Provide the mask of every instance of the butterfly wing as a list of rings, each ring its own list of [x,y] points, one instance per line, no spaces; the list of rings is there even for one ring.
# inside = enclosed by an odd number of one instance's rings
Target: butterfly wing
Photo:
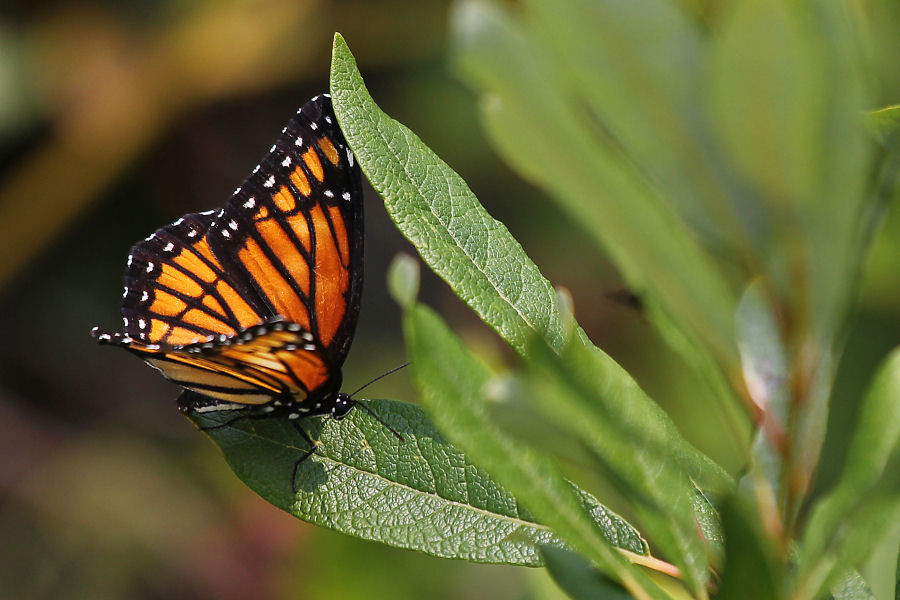
[[[196,343],[212,336],[234,336],[239,331],[260,323],[268,316],[265,306],[257,296],[236,288],[211,249],[206,233],[214,220],[213,212],[186,215],[172,224],[158,230],[130,250],[125,277],[126,285],[122,305],[126,336],[144,343],[174,346]]]
[[[214,253],[232,276],[236,286],[259,297],[270,315],[278,315],[309,330],[325,351],[335,368],[339,368],[349,350],[359,311],[363,272],[363,209],[360,171],[337,125],[328,96],[318,96],[309,102],[295,115],[254,173],[241,185],[210,227],[209,240]]]
[[[314,97],[291,120],[270,151],[221,211],[187,215],[135,245],[129,255],[123,304],[124,334],[95,333],[101,341],[124,346],[188,389],[229,402],[259,405],[279,396],[292,396],[296,402],[336,390],[340,384],[340,368],[349,349],[358,316],[362,286],[363,258],[363,214],[361,173],[337,125],[328,95]],[[281,320],[291,327],[291,335],[303,334],[303,344],[279,339],[285,330],[263,338],[253,328]],[[266,349],[274,340],[283,345]]]
[[[171,381],[214,400],[242,405],[260,405],[280,398],[288,402],[301,404],[314,391],[330,385],[333,377],[329,363],[323,349],[315,343],[313,335],[296,324],[273,321],[221,341],[207,342],[165,349],[132,340],[125,342],[120,338],[107,341],[121,344],[159,370]],[[306,406],[307,413],[320,407]]]

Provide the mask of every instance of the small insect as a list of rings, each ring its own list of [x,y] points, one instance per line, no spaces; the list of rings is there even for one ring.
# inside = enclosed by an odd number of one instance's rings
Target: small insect
[[[265,416],[290,418],[311,448],[299,462],[311,455],[316,446],[297,421],[304,418],[327,415],[342,420],[358,402],[340,391],[343,365],[353,338],[360,306],[363,277],[363,200],[360,170],[334,116],[329,94],[313,97],[293,116],[266,156],[220,210],[185,215],[133,246],[128,256],[122,305],[124,333],[106,333],[95,327],[93,333],[99,342],[119,346],[137,355],[186,390],[179,399],[180,410],[204,412],[248,407],[249,418]]]

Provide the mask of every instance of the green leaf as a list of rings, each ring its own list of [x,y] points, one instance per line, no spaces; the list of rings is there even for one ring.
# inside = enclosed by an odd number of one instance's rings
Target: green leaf
[[[631,600],[632,596],[615,583],[606,578],[593,567],[589,562],[579,555],[567,550],[551,546],[541,547],[541,553],[546,569],[557,584],[571,598],[575,600]]]
[[[530,377],[521,389],[528,401],[542,411],[546,420],[566,425],[589,447],[600,462],[604,473],[608,473],[632,502],[644,528],[667,558],[681,568],[688,586],[697,593],[704,589],[707,576],[706,549],[699,536],[694,508],[695,488],[687,474],[716,472],[716,465],[685,441],[662,410],[620,375],[622,368],[600,351],[574,340],[558,356],[541,341],[530,345],[526,360]],[[722,474],[721,492],[730,489],[727,475]]]
[[[859,420],[841,477],[833,490],[817,503],[805,531],[799,554],[799,588],[811,597],[828,587],[841,572],[862,562],[878,541],[900,526],[900,408],[900,348],[892,352],[880,368],[863,401]]]
[[[876,599],[895,600],[898,575],[896,567],[900,553],[900,529],[896,529],[892,535],[882,536],[883,538],[871,551],[870,555],[857,570]]]
[[[521,352],[530,336],[537,335],[555,349],[561,349],[569,328],[562,314],[557,294],[502,224],[490,218],[459,177],[429,150],[407,129],[382,113],[368,96],[349,50],[340,36],[336,36],[333,61],[333,101],[345,135],[374,186],[384,196],[386,205],[398,225],[415,245],[425,259],[487,323],[496,329],[513,347]],[[730,478],[716,465],[681,439],[675,442],[674,427],[658,407],[652,414],[648,429],[665,419],[661,427],[670,433],[667,438],[692,465],[691,474],[702,488],[719,491],[732,485]],[[633,400],[645,404],[649,402],[628,374],[606,357],[613,366],[608,366],[609,385],[635,391]]]
[[[388,287],[392,297],[401,307],[409,307],[415,302],[418,295],[420,276],[418,262],[408,254],[398,253],[391,262],[388,271]]]
[[[781,488],[783,475],[783,457],[771,435],[775,432],[783,432],[787,430],[791,400],[788,358],[782,342],[780,330],[762,281],[758,280],[750,284],[744,292],[735,315],[737,342],[742,359],[743,375],[750,397],[760,410],[764,420],[763,424],[758,428],[753,446],[753,468],[763,475],[776,496]],[[753,480],[756,473],[746,476]]]
[[[697,24],[678,3],[665,0],[616,0],[610,1],[572,0],[562,3],[551,0],[528,0],[525,21],[545,47],[570,96],[583,104],[624,151],[665,194],[667,199],[699,232],[718,245],[726,238],[731,251],[746,254],[750,241],[736,211],[742,208],[729,201],[734,185],[716,159],[720,151],[703,121],[703,105],[696,100],[702,79],[706,40]]]
[[[660,195],[659,189],[622,151],[620,147],[601,133],[594,115],[582,109],[567,81],[575,78],[559,72],[561,61],[555,60],[545,48],[543,38],[526,23],[495,3],[482,0],[459,2],[453,16],[456,65],[463,78],[482,94],[482,115],[487,132],[505,159],[522,175],[544,189],[553,200],[607,252],[634,291],[645,300],[650,318],[667,341],[677,336],[672,346],[692,364],[709,370],[714,364],[732,376],[740,372],[733,340],[734,294],[711,258],[697,242],[695,235]],[[735,402],[719,373],[704,374],[719,403]],[[593,34],[587,40],[573,35],[572,44],[589,46],[597,36]],[[578,77],[594,77],[579,71]],[[626,96],[621,102],[634,101]]]
[[[693,497],[693,508],[694,516],[701,533],[704,542],[708,550],[708,559],[712,567],[717,571],[720,567],[725,551],[724,533],[722,529],[721,518],[717,508],[706,494],[699,489],[695,487],[695,493]]]
[[[823,142],[819,125],[826,113],[826,99],[820,95],[824,86],[822,60],[808,22],[800,17],[805,8],[775,0],[761,0],[754,2],[736,2],[729,5],[721,29],[713,44],[711,100],[722,137],[731,156],[740,170],[758,183],[764,195],[773,198],[809,197],[817,187],[818,162],[809,158],[817,156],[817,145]]]
[[[849,573],[839,582],[831,588],[831,593],[833,600],[876,600],[876,598],[867,584],[860,574],[854,570]]]
[[[350,51],[342,37],[337,33],[334,42],[331,70],[331,89],[335,112],[347,140],[372,185],[384,200],[386,209],[398,228],[417,249],[424,260],[471,307],[514,348],[520,349],[529,333],[536,333],[556,347],[562,344],[564,335],[555,292],[504,225],[488,214],[460,176],[438,157],[410,130],[381,111],[368,93]]]
[[[244,483],[269,502],[303,520],[361,538],[442,557],[480,562],[535,566],[540,565],[539,544],[563,545],[559,537],[522,511],[518,500],[443,438],[419,407],[395,401],[377,400],[367,406],[405,437],[402,443],[363,410],[355,410],[343,420],[309,419],[300,422],[317,443],[316,452],[298,466],[296,495],[292,490],[292,472],[308,446],[287,419],[235,419],[233,411],[188,414],[197,426],[210,428],[204,431],[219,446],[232,469]],[[607,524],[609,534],[623,546],[639,553],[645,550],[641,537],[620,518],[599,506],[593,499],[584,498],[596,520]]]
[[[768,542],[751,515],[755,515],[755,511],[738,504],[737,498],[733,498],[722,508],[722,518],[726,549],[725,567],[717,600],[742,600],[746,598],[757,600],[776,600],[781,598],[781,579],[773,549],[769,547]]]
[[[460,447],[501,482],[539,521],[548,525],[574,548],[592,561],[606,574],[617,579],[632,593],[641,598],[665,598],[657,587],[613,549],[613,545],[641,554],[647,553],[644,542],[633,528],[597,503],[591,511],[585,509],[585,500],[591,497],[579,491],[562,476],[554,462],[506,435],[490,422],[483,400],[483,388],[490,378],[488,369],[465,349],[436,314],[421,305],[406,311],[404,322],[407,346],[423,400],[439,427]]]
[[[866,118],[866,123],[870,131],[882,145],[889,150],[896,152],[900,151],[900,105],[894,105],[867,113]]]

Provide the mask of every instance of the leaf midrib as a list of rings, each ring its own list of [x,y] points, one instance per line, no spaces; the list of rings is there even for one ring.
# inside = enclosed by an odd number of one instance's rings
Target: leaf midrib
[[[475,260],[450,229],[439,214],[435,211],[432,204],[428,201],[421,187],[412,176],[412,173],[408,170],[405,162],[400,160],[400,156],[392,151],[386,137],[381,130],[377,121],[373,122],[375,131],[389,154],[394,157],[396,163],[400,165],[407,178],[413,185],[419,197],[425,201],[429,211],[437,220],[455,243],[456,247],[460,249],[472,265],[495,291],[499,297],[511,307],[531,329],[543,337],[546,335],[496,286],[492,279]],[[438,164],[443,181],[447,187],[448,194],[452,201],[453,196],[449,181],[445,175],[445,168]],[[407,148],[411,148],[408,135],[401,125],[399,129],[406,142]],[[433,231],[438,232],[437,228],[429,223]],[[386,114],[382,113],[381,119],[389,118]],[[495,224],[496,220],[488,215]],[[450,287],[456,287],[452,282]]]
[[[379,473],[366,470],[319,453],[315,453],[309,458],[321,464],[326,462],[332,465],[332,468],[342,467],[356,473],[379,479],[396,487],[405,489],[422,496],[427,496],[438,499],[443,502],[497,519],[515,524],[553,533],[549,527],[535,522],[527,521],[517,517],[512,517],[443,497],[434,492],[424,491],[407,484],[390,479]],[[296,450],[300,452],[305,452],[307,448],[301,448],[292,444],[281,442],[272,438],[263,436],[253,431],[235,428],[230,429],[241,432],[252,438],[277,445],[290,450]],[[294,496],[292,504],[296,504],[298,499]],[[367,441],[369,437],[363,436]]]

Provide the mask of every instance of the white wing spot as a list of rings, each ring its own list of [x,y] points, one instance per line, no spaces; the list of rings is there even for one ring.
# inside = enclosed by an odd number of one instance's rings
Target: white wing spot
[[[254,197],[250,197],[243,205],[244,207],[248,209],[252,209],[255,205],[255,199]]]
[[[346,192],[346,190],[342,195],[342,197],[344,200],[349,202],[351,200],[351,196],[350,192]]]
[[[272,188],[274,185],[275,181],[275,177],[271,174],[268,179],[263,183],[264,187],[268,188]]]
[[[258,165],[256,165],[252,171],[252,173],[256,173],[260,170],[260,166]]]
[[[172,242],[168,242],[164,248],[163,250],[166,252],[172,252],[174,248],[174,244]]]
[[[313,130],[317,130],[318,128],[317,124],[315,122],[311,122],[310,124],[310,128]]]
[[[221,234],[224,238],[229,239],[231,238],[231,235],[229,231],[223,229],[221,232]]]
[[[146,269],[146,272],[152,272],[152,271],[154,268],[154,263],[152,262],[148,262]]]
[[[234,190],[233,195],[236,195],[240,193],[241,191],[241,186],[239,186]]]
[[[334,197],[334,193],[330,190],[325,189],[327,190],[324,191],[324,195],[329,198],[333,198]]]
[[[330,124],[332,123],[330,116],[325,116],[325,121]]]
[[[147,324],[145,320],[146,319],[141,318],[140,320],[139,318],[138,324],[140,329],[146,329]]]
[[[177,219],[173,224],[173,226],[177,226],[181,224],[184,220],[183,216],[182,218]]]
[[[331,98],[331,95],[329,93],[325,93],[321,95],[326,98]]]
[[[230,220],[228,224],[229,228],[236,231],[238,228],[236,221],[232,220]]]
[[[198,233],[198,231],[194,229],[192,229],[188,232],[187,236],[192,238],[196,236]]]
[[[276,150],[276,145],[274,144],[270,147],[269,152],[270,154]]]
[[[346,152],[349,164],[352,168],[354,165],[354,155],[351,150],[348,147]]]
[[[295,141],[295,145],[299,147],[300,147],[303,145],[303,141],[302,137],[297,137]]]
[[[290,165],[291,161],[291,160],[290,156],[288,156],[281,162],[282,166],[287,167]]]
[[[144,290],[142,293],[141,298],[141,302],[146,302],[149,298],[149,294],[147,290]]]
[[[127,258],[127,266],[129,267],[132,265],[133,261],[133,255],[129,254]]]

